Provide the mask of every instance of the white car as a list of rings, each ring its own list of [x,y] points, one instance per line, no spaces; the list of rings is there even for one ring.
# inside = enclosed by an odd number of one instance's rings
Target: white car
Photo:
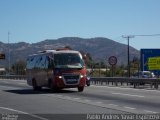
[[[136,72],[132,77],[141,78],[154,78],[155,76],[153,72],[149,71],[138,71],[140,72]]]

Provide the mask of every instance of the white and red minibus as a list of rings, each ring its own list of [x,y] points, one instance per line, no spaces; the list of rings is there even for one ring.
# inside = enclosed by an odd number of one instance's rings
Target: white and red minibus
[[[86,77],[87,79],[86,73],[86,69],[85,64],[82,57],[81,53],[77,51],[69,50],[45,50],[47,51],[40,52],[37,54],[29,55],[27,59],[26,71],[27,75],[27,81],[28,85],[33,86],[34,91],[35,90],[40,89],[43,87],[48,87],[54,90],[56,90],[66,88],[78,88],[78,91],[81,92],[84,90],[84,87],[86,83]]]

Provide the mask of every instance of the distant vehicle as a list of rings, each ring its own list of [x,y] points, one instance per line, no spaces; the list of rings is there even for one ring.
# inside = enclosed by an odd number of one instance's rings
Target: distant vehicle
[[[133,74],[134,75],[130,77],[132,78],[147,78],[152,79],[150,78],[155,78],[155,76],[153,72],[149,71],[138,71],[140,72],[135,72],[137,73]],[[145,85],[145,83],[143,82],[141,82],[140,85]],[[132,81],[131,84],[132,85],[133,85]]]
[[[153,72],[149,71],[138,71],[140,72],[136,72],[132,77],[141,78],[154,78],[155,76]]]
[[[43,87],[48,87],[54,90],[56,90],[66,88],[75,88],[77,87],[79,92],[82,92],[86,83],[86,69],[85,64],[80,53],[81,52],[70,50],[45,50],[47,51],[40,52],[40,53],[28,56],[27,61],[26,71],[27,75],[27,83],[32,86],[33,86],[33,89],[36,90],[40,89]]]
[[[87,76],[86,83],[87,86],[90,86],[90,76]]]
[[[89,86],[90,86],[91,80],[91,75],[93,74],[93,70],[89,69],[87,69],[87,74],[86,85]]]

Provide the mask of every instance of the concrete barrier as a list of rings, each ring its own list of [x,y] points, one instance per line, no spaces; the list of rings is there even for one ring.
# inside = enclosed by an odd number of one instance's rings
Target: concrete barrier
[[[26,80],[27,77],[24,75],[0,75],[0,79],[7,79],[20,80]]]

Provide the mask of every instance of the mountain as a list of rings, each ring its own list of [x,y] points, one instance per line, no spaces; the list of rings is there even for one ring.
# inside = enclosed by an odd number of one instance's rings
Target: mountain
[[[127,45],[113,41],[113,40],[106,38],[104,38],[100,37],[87,39],[75,37],[63,37],[65,38],[53,39],[47,39],[43,41],[36,43],[31,44],[23,42],[7,44],[0,42],[1,52],[6,54],[6,59],[4,60],[0,60],[0,66],[3,66],[8,65],[9,61],[8,63],[9,53],[10,53],[11,64],[12,64],[19,60],[26,60],[27,56],[31,54],[37,53],[38,51],[42,51],[48,49],[53,49],[62,48],[66,46],[68,46],[75,50],[82,51],[83,51],[90,54],[95,61],[106,61],[108,64],[108,61],[107,61],[110,56],[116,56],[118,61],[118,64],[127,64]],[[132,58],[135,57],[139,57],[139,51],[134,48],[130,46],[130,60],[134,59]]]

